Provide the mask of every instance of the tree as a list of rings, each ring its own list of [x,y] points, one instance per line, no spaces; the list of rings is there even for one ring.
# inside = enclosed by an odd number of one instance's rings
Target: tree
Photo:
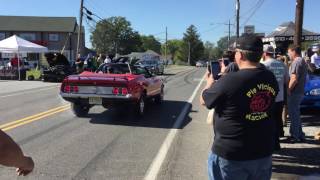
[[[141,38],[138,32],[133,30],[130,22],[123,17],[110,17],[110,18],[102,20],[98,22],[95,29],[94,29],[90,38],[92,43],[93,48],[100,53],[106,53],[117,54],[115,53],[124,54],[128,54],[132,52],[141,50],[142,43]]]
[[[204,45],[204,53],[203,58],[207,60],[213,59],[217,58],[216,54],[215,47],[214,43],[208,42],[210,41],[206,41]]]
[[[183,41],[183,42],[178,52],[178,59],[183,62],[188,63],[189,49],[190,51],[190,65],[195,65],[196,61],[203,57],[204,50],[204,46],[202,41],[200,40],[200,36],[197,31],[197,29],[194,25],[190,25],[192,26],[189,26],[184,34]]]
[[[176,61],[176,55],[180,47],[182,46],[183,42],[182,40],[174,39],[172,40],[168,40],[167,45],[167,52],[170,56],[171,55],[173,61]],[[162,54],[165,54],[165,44],[163,44],[162,47]]]
[[[150,36],[141,36],[142,44],[142,49],[143,51],[152,50],[160,54],[161,52],[161,43],[152,35],[148,35]]]
[[[222,51],[227,50],[228,48],[228,36],[227,36],[220,38],[220,39],[217,43],[217,47]],[[236,40],[236,36],[232,36],[230,39],[230,45],[232,45]]]

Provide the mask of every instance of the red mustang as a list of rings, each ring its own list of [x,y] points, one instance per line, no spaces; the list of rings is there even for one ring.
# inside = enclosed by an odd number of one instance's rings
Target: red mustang
[[[124,63],[119,63],[115,64],[102,64],[95,73],[91,72],[84,72],[79,75],[70,75],[62,82],[60,95],[67,101],[72,102],[72,109],[75,115],[79,117],[86,117],[91,107],[95,105],[101,105],[106,108],[115,107],[122,107],[128,104],[133,105],[136,114],[142,116],[145,112],[146,100],[150,99],[154,99],[156,103],[160,104],[163,100],[164,94],[164,86],[163,81],[159,78],[155,77],[145,68],[134,66]]]

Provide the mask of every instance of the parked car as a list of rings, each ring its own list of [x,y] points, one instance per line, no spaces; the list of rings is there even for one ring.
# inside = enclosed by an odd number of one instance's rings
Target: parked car
[[[70,64],[65,56],[61,54],[53,54],[50,53],[46,54],[49,67],[43,69],[42,72],[42,80],[45,82],[62,82],[64,78],[70,75],[75,73],[75,68],[71,66],[70,65]]]
[[[301,108],[320,108],[320,69],[318,69],[313,72],[309,72],[308,74],[306,83],[305,88],[305,95],[303,100],[301,104]]]
[[[141,67],[146,68],[152,73],[156,75],[163,75],[164,73],[164,65],[161,61],[157,60],[141,60],[137,62],[136,65]]]
[[[86,116],[91,108],[96,105],[101,105],[106,108],[119,108],[125,106],[133,106],[126,109],[133,109],[137,115],[141,116],[144,115],[148,98],[152,99],[159,104],[163,101],[164,93],[164,85],[161,79],[152,75],[147,69],[139,66],[134,66],[124,63],[109,64],[102,64],[96,72],[84,72],[79,75],[70,75],[62,82],[60,95],[67,101],[72,102],[72,109],[75,115],[79,117],[83,117]]]

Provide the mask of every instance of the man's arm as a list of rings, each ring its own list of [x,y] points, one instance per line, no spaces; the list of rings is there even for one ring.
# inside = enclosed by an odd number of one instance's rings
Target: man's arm
[[[288,86],[288,93],[290,94],[295,87],[297,85],[300,71],[298,70],[302,67],[301,66],[300,62],[295,61],[295,62],[292,63],[290,69],[291,69],[290,72],[290,78]]]
[[[0,164],[6,166],[12,167],[16,167],[18,175],[24,175],[24,176],[28,174],[32,171],[34,167],[34,163],[32,159],[29,157],[24,156],[24,155],[21,149],[18,144],[13,141],[14,140],[1,130],[0,131]]]
[[[222,88],[222,82],[223,78],[218,81],[214,81],[214,80],[211,74],[207,73],[206,78],[207,76],[207,84],[205,88],[203,90],[200,96],[200,103],[205,106],[209,109],[215,108],[216,105],[219,104],[221,99],[224,92],[221,88]]]
[[[290,79],[288,87],[289,93],[292,92],[292,91],[297,84],[298,83],[298,79],[296,74],[291,74],[290,77]]]

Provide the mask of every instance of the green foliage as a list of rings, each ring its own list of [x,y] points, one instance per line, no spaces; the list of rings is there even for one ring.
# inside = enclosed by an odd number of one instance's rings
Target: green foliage
[[[143,51],[152,50],[160,54],[161,52],[161,43],[152,35],[148,35],[150,36],[141,36],[142,45],[142,49]]]
[[[41,76],[41,71],[37,69],[30,69],[32,70],[28,70],[26,73],[26,77],[33,76],[35,80],[39,80]]]
[[[138,32],[133,30],[130,22],[123,17],[110,17],[110,18],[102,20],[98,22],[95,29],[94,29],[90,38],[92,43],[93,48],[99,53],[104,53],[113,54],[117,53],[124,54],[128,54],[134,51],[140,51],[142,44],[141,38]]]
[[[227,36],[220,38],[220,39],[217,43],[217,47],[222,51],[227,50],[228,48],[228,36]],[[230,39],[230,45],[236,41],[236,36],[232,36]]]
[[[195,65],[196,61],[197,61],[203,57],[204,51],[204,47],[203,43],[200,39],[200,35],[198,34],[197,29],[194,25],[192,25],[188,27],[186,32],[184,33],[183,42],[179,49],[177,56],[178,60],[182,61],[183,62],[188,62],[189,50],[190,48],[190,65]]]
[[[204,48],[204,52],[203,59],[208,60],[216,59],[220,57],[221,55],[221,53],[217,47],[215,47],[214,43],[212,43],[208,41],[206,43],[205,41]]]
[[[174,62],[177,61],[177,57],[176,56],[179,49],[183,43],[183,42],[184,41],[175,39],[173,40],[168,40],[167,45],[167,54],[170,55],[171,55],[172,59]],[[164,56],[165,52],[165,44],[163,44],[161,50],[161,51]]]

